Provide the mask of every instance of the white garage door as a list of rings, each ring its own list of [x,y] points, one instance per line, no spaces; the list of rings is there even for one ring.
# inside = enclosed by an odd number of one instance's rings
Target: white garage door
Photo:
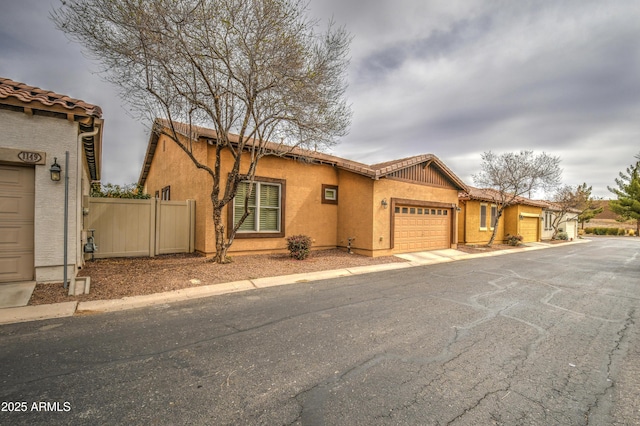
[[[399,253],[450,248],[451,224],[452,210],[453,209],[409,206],[396,206],[394,213],[394,252]]]
[[[32,280],[34,273],[34,224],[35,174],[34,168],[4,165],[0,165],[0,282]]]

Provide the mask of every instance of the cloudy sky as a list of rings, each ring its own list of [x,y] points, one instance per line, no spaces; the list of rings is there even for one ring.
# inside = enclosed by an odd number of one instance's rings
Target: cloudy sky
[[[472,174],[479,172],[480,154],[490,150],[499,153],[528,149],[561,157],[564,183],[574,186],[583,182],[593,186],[594,195],[609,198],[607,187],[613,185],[618,173],[632,163],[640,150],[640,2],[633,0],[565,0],[561,1],[495,0],[310,0],[311,13],[322,20],[332,17],[353,35],[348,96],[354,113],[351,131],[330,153],[369,164],[425,153],[434,153],[467,183],[473,185]],[[81,46],[68,41],[49,19],[49,10],[59,3],[48,0],[0,0],[0,76],[78,98],[102,107],[105,120],[102,183],[132,183],[138,179],[148,139],[148,124],[133,119],[115,88],[104,82],[95,73],[99,66],[83,57]]]

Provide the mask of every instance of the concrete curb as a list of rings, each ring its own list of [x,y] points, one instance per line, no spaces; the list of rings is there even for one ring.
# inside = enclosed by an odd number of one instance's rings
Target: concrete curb
[[[536,246],[474,254],[461,254],[455,250],[446,250],[416,254],[397,255],[408,261],[403,263],[391,263],[298,274],[274,277],[262,278],[188,288],[161,293],[129,297],[118,299],[89,301],[85,302],[67,302],[45,305],[40,305],[0,309],[0,325],[14,323],[73,316],[74,314],[83,315],[120,311],[181,301],[270,287],[378,272],[394,270],[485,257],[490,257],[563,246],[568,244],[585,243],[591,241],[582,239],[558,245],[542,243]]]
[[[29,306],[0,309],[0,324],[6,324],[56,318],[67,317],[73,316],[76,311],[78,302],[65,302],[56,304]]]
[[[256,288],[249,280],[241,281],[182,289],[166,292],[147,295],[135,296],[118,299],[90,301],[86,302],[80,302],[75,313],[84,314],[110,312],[126,310],[172,302],[188,300],[242,291],[250,290]]]

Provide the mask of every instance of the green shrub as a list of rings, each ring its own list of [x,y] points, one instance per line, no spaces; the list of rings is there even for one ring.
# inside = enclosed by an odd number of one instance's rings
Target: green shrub
[[[631,230],[628,230],[628,235],[631,236],[635,236],[635,231],[633,229],[629,229]]]
[[[557,239],[562,240],[568,240],[568,234],[565,232],[559,232],[556,236]]]
[[[605,235],[625,235],[625,229],[623,228],[596,227],[589,227],[584,229],[584,234]]]
[[[509,245],[514,246],[518,246],[521,242],[523,239],[524,238],[520,235],[507,235],[506,238],[506,243]]]
[[[303,235],[294,235],[286,238],[287,243],[287,247],[290,253],[290,256],[298,260],[303,260],[309,256],[312,240],[309,236]]]
[[[106,198],[144,199],[148,199],[151,198],[150,194],[145,194],[142,185],[136,184],[120,185],[108,183],[104,185],[98,183],[94,183],[91,189],[91,197]]]

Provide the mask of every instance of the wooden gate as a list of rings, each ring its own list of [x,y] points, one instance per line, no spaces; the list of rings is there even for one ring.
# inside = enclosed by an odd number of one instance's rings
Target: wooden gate
[[[88,204],[89,210],[84,232],[93,228],[96,246],[95,258],[120,257],[153,256],[163,254],[193,252],[195,240],[195,200],[179,201],[162,201],[158,199],[142,199],[89,198]],[[83,235],[85,242],[87,234]]]

